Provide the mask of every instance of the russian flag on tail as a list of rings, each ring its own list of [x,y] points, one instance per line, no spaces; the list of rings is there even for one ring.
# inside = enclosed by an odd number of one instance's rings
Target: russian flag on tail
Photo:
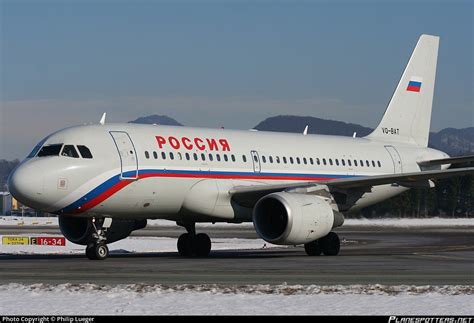
[[[420,92],[422,83],[422,78],[418,77],[412,77],[409,82],[406,90],[409,91],[416,92]]]

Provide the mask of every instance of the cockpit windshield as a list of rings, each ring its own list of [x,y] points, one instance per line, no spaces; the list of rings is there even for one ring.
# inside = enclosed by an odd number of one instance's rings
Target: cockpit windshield
[[[59,154],[63,145],[64,144],[50,144],[52,145],[47,145],[43,146],[39,152],[38,151],[37,157],[55,156],[59,156]]]
[[[31,158],[35,157],[38,152],[43,145],[47,140],[50,137],[48,136],[46,137],[38,143],[26,158]]]
[[[89,159],[93,158],[91,152],[87,146],[81,145],[77,145],[77,147],[73,145],[64,145],[63,143],[43,145],[49,137],[47,137],[40,142],[39,142],[27,157],[28,158],[38,157],[55,156],[62,156],[74,158],[84,158]]]

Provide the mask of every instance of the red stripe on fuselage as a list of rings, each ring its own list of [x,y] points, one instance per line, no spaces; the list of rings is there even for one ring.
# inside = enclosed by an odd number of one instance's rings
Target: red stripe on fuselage
[[[72,213],[76,214],[81,213],[86,211],[94,207],[110,197],[111,196],[126,186],[133,182],[133,180],[124,179],[110,188],[93,199],[87,202],[79,208]]]

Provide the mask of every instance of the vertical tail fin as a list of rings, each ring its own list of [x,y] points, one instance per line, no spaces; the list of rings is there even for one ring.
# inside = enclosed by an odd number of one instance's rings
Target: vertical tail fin
[[[439,37],[428,35],[421,35],[386,110],[381,122],[373,132],[366,137],[371,139],[395,142],[411,143],[420,146],[426,147],[428,143],[429,132],[430,128],[432,107],[439,42]]]

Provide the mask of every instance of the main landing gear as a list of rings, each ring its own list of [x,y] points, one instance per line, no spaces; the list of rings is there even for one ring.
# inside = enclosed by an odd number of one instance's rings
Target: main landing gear
[[[324,237],[306,244],[304,245],[307,255],[312,256],[318,256],[322,253],[328,256],[334,256],[338,254],[340,249],[340,240],[337,234],[333,232],[331,232]]]
[[[177,224],[186,228],[187,233],[182,234],[178,239],[177,244],[178,252],[180,256],[189,257],[195,256],[200,257],[206,257],[209,255],[211,248],[211,241],[208,235],[203,233],[196,234],[195,227],[195,223],[177,223]]]
[[[94,231],[92,234],[92,241],[87,245],[86,250],[86,256],[91,260],[105,260],[109,254],[109,250],[106,244],[106,238],[105,231],[109,226],[110,228],[111,220],[112,219],[106,218],[100,224],[95,218],[91,218],[91,223]]]

